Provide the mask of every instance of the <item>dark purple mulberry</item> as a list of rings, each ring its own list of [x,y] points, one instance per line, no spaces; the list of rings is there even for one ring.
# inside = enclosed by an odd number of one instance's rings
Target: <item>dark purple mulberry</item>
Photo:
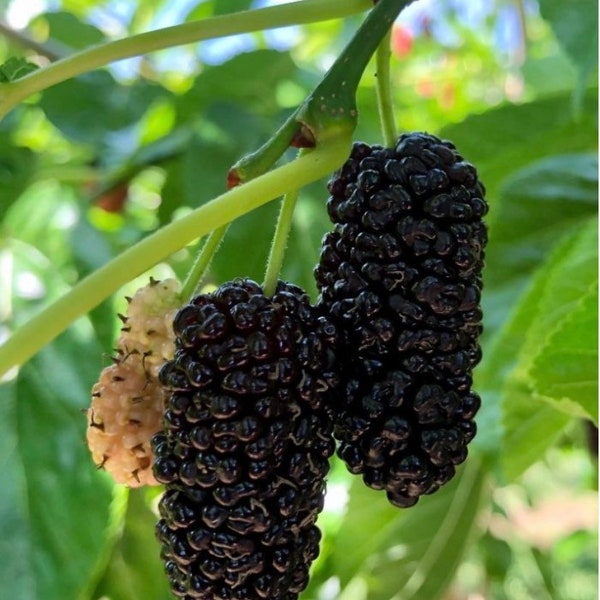
[[[350,157],[329,182],[328,212],[336,227],[323,240],[320,263],[314,271],[320,295],[317,307],[334,320],[340,332],[339,364],[342,387],[336,409],[334,433],[340,442],[339,453],[351,472],[361,474],[369,487],[386,490],[390,502],[403,508],[415,504],[421,495],[432,493],[451,478],[457,465],[466,459],[466,447],[476,433],[473,418],[479,406],[479,397],[471,391],[472,370],[481,357],[478,339],[482,329],[480,308],[481,276],[487,234],[482,219],[488,208],[474,167],[463,159],[451,143],[423,133],[401,135],[393,149],[355,143]]]
[[[294,600],[307,585],[309,567],[319,552],[320,533],[315,523],[323,504],[329,460],[335,449],[328,393],[338,383],[333,367],[336,330],[326,317],[319,316],[299,287],[279,281],[273,298],[267,298],[257,284],[247,279],[226,283],[213,293],[197,296],[175,316],[176,352],[173,360],[166,363],[160,373],[161,384],[170,392],[164,416],[164,431],[153,438],[155,478],[167,487],[159,505],[161,518],[156,529],[172,591],[178,597],[186,599],[251,599]]]

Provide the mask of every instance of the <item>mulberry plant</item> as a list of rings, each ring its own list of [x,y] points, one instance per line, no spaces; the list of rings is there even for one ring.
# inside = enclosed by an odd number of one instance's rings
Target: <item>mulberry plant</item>
[[[246,279],[225,283],[212,293],[197,296],[175,316],[176,349],[174,359],[166,363],[160,373],[160,381],[169,394],[164,417],[164,431],[153,438],[155,478],[167,487],[160,503],[161,518],[156,529],[172,590],[177,597],[210,599],[251,598],[295,599],[307,584],[309,567],[318,554],[320,533],[314,522],[323,507],[326,474],[334,447],[328,397],[338,381],[333,370],[335,329],[325,317],[317,315],[306,294],[295,285],[279,282],[272,297],[267,298],[258,284]]]
[[[483,187],[473,166],[464,160],[452,143],[424,133],[403,134],[392,148],[354,143],[350,157],[329,181],[328,213],[336,227],[323,240],[320,262],[315,271],[320,296],[318,306],[322,313],[330,315],[340,329],[341,342],[338,350],[343,386],[336,406],[335,433],[340,442],[339,453],[351,472],[361,475],[369,487],[385,490],[390,501],[403,508],[415,504],[421,495],[432,493],[453,476],[456,466],[467,458],[467,446],[477,431],[473,419],[481,401],[472,390],[472,370],[481,358],[478,338],[482,330],[480,302],[482,265],[487,234],[482,219],[487,210]]]
[[[128,487],[162,484],[155,535],[171,592],[184,600],[296,599],[308,587],[309,572],[321,550],[318,518],[323,508],[331,458],[336,451],[352,473],[360,474],[368,486],[384,491],[395,506],[409,507],[450,480],[467,453],[480,400],[472,389],[472,371],[479,359],[481,273],[486,239],[484,190],[475,171],[450,143],[427,134],[408,134],[385,146],[350,143],[357,120],[356,88],[371,57],[407,0],[362,2],[371,12],[324,78],[260,149],[239,159],[221,181],[228,189],[211,201],[167,206],[158,219],[162,225],[84,279],[0,347],[1,372],[21,363],[68,325],[135,277],[167,259],[178,274],[189,258],[191,268],[180,292],[173,282],[153,282],[131,299],[113,360],[93,386],[85,433],[94,464]],[[319,296],[316,306],[299,286],[278,279],[297,190],[335,170],[327,208],[335,228],[323,241],[320,263],[315,272]],[[229,223],[281,195],[283,203],[263,285],[251,281],[245,269],[210,293],[200,286]],[[0,114],[18,97],[57,83],[63,72],[74,74],[86,63],[100,65],[94,47],[80,60],[60,61],[31,74],[6,86]],[[292,4],[249,11],[249,30],[280,13],[300,21],[313,15]],[[242,17],[230,25],[222,14],[203,29],[206,38],[212,25],[224,36],[240,31],[245,25]],[[335,0],[335,16],[357,11],[361,0],[344,5]],[[178,168],[168,172],[165,194],[177,189]],[[173,146],[156,139],[160,166]],[[299,147],[299,157],[275,167],[290,147]],[[234,276],[218,265],[210,277],[221,282]],[[176,43],[187,41],[197,25],[190,21]],[[205,245],[194,262],[192,243],[206,236]],[[306,2],[325,19],[326,2]],[[139,43],[163,44],[156,35],[139,38]],[[100,479],[107,496],[114,491],[109,481]],[[126,531],[113,553],[126,549]],[[109,177],[131,176],[132,172],[116,170]],[[153,494],[129,496],[148,502]],[[133,48],[111,47],[129,56]],[[139,152],[140,165],[147,159],[152,153]],[[378,69],[378,87],[386,75]],[[90,480],[96,475],[89,460]]]

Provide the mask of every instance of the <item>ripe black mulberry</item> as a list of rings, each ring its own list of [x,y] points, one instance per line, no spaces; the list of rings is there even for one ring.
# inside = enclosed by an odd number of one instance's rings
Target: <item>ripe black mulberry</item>
[[[483,187],[473,166],[464,160],[452,143],[421,132],[401,135],[393,149],[354,143],[350,157],[329,182],[328,212],[335,228],[323,238],[320,263],[314,271],[320,295],[317,305],[321,313],[329,315],[340,331],[338,354],[342,384],[335,411],[335,435],[340,442],[338,453],[352,473],[361,474],[367,486],[386,491],[390,502],[401,507],[413,506],[421,495],[434,492],[454,475],[455,467],[467,457],[467,446],[477,430],[473,420],[481,401],[472,390],[472,370],[481,358],[478,338],[482,330],[480,302],[483,260],[487,234],[482,218],[487,211]]]
[[[175,316],[176,349],[174,359],[166,363],[160,373],[160,381],[169,394],[164,419],[164,431],[153,438],[155,477],[167,487],[160,503],[160,520],[155,531],[162,547],[162,556],[173,594],[184,599],[295,599],[307,584],[309,567],[319,552],[320,533],[315,523],[324,501],[325,480],[334,446],[328,396],[337,383],[333,353],[337,332],[328,319],[317,314],[300,287],[279,281],[274,295],[268,299],[256,283],[243,279],[226,283],[210,294],[198,295]]]

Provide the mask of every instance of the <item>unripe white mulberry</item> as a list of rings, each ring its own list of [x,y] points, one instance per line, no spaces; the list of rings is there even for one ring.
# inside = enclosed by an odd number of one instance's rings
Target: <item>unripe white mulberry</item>
[[[159,281],[151,279],[149,284],[139,289],[129,301],[127,315],[119,315],[124,324],[116,349],[115,364],[102,370],[99,380],[93,387],[91,405],[87,412],[87,442],[96,465],[110,473],[115,481],[133,487],[158,484],[152,473],[153,452],[150,443],[152,436],[162,429],[162,419],[165,401],[165,395],[158,382],[157,375],[163,363],[173,357],[174,347],[173,318],[179,304],[177,280],[171,279]]]
[[[172,322],[179,305],[178,293],[179,285],[176,279],[169,279],[158,281],[151,278],[149,284],[137,290],[133,297],[128,298],[127,316],[120,316],[124,324],[118,342],[118,351],[122,351],[125,355],[133,353],[140,353],[144,359],[144,367],[155,378],[163,363],[173,357],[174,347],[174,337],[172,329]]]
[[[92,390],[92,404],[87,414],[88,418],[87,441],[95,464],[110,473],[115,481],[133,487],[158,484],[152,475],[152,452],[149,439],[160,429],[164,402],[164,394],[156,379],[150,379],[144,371],[140,355],[135,354],[120,362],[104,369]]]

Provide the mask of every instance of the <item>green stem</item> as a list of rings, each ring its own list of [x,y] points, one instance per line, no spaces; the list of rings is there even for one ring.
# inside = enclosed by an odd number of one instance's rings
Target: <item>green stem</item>
[[[288,238],[291,227],[294,210],[299,193],[299,189],[295,189],[288,192],[282,200],[279,216],[268,259],[263,287],[265,296],[270,297],[275,293],[276,286],[287,246]]]
[[[343,132],[353,132],[357,122],[356,91],[365,68],[383,38],[389,31],[395,19],[402,9],[414,0],[379,0],[346,47],[315,89],[266,144],[255,152],[244,157],[233,166],[229,175],[229,184],[233,185],[266,171],[283,153],[288,146],[294,133],[303,128],[307,138],[316,145],[329,136],[336,136]]]
[[[299,188],[324,176],[338,168],[349,154],[351,142],[350,134],[333,139],[301,157],[225,193],[196,209],[185,218],[165,226],[132,247],[81,281],[64,296],[19,328],[0,348],[0,377],[12,367],[22,364],[63,331],[77,318],[84,315],[130,280],[141,274],[197,238],[223,226],[244,214],[284,194],[289,190]]]
[[[294,133],[298,130],[299,126],[295,118],[294,112],[284,123],[269,139],[265,144],[255,151],[243,157],[232,166],[228,175],[228,183],[229,187],[245,182],[258,176],[265,172],[280,158],[290,145]]]
[[[203,40],[266,29],[346,17],[365,10],[371,6],[371,0],[305,0],[299,2],[223,15],[195,22],[170,27],[129,37],[89,48],[37,70],[22,78],[0,86],[0,120],[21,101],[33,94],[73,77],[106,65],[117,60],[128,58],[175,46],[196,42]]]
[[[357,115],[356,102],[356,90],[369,61],[401,10],[414,0],[380,0],[370,12],[352,39],[340,55],[324,78],[299,109],[297,119],[311,131],[315,140],[322,140],[325,135],[337,135],[338,131],[350,128],[354,129]]]
[[[229,226],[225,225],[213,231],[212,231],[197,257],[190,271],[187,276],[180,293],[180,298],[186,303],[197,291],[198,286],[209,266]]]
[[[392,93],[390,80],[391,34],[390,29],[379,45],[376,55],[376,89],[379,114],[383,138],[386,147],[393,147],[396,141],[397,133],[393,107]]]

